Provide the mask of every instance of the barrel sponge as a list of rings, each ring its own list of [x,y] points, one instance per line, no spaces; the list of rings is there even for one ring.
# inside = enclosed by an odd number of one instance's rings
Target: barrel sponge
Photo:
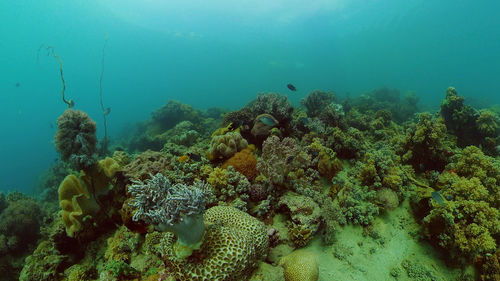
[[[186,260],[182,261],[170,260],[174,269],[177,280],[218,280],[222,281],[239,280],[246,280],[257,265],[259,259],[263,259],[267,253],[269,243],[266,228],[264,224],[255,218],[233,207],[225,206],[215,206],[208,210],[204,215],[204,220],[207,227],[201,249]]]
[[[284,269],[285,281],[317,281],[318,277],[319,269],[316,257],[312,252],[302,249],[297,250],[286,256],[281,258],[279,263]]]
[[[243,138],[239,132],[233,131],[234,132],[229,132],[223,135],[216,135],[212,137],[209,150],[207,153],[207,158],[211,160],[218,160],[230,158],[232,156],[237,152],[247,147],[249,143]]]
[[[79,110],[67,109],[57,120],[58,129],[55,136],[55,142],[57,151],[60,153],[62,160],[70,163],[74,168],[81,169],[85,169],[95,163],[97,152],[96,123],[84,112]]]

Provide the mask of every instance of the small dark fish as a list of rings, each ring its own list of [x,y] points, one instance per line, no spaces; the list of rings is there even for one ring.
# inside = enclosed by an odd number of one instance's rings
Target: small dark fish
[[[109,114],[111,112],[111,108],[110,107],[106,108],[103,112],[103,116],[104,114],[105,116]]]
[[[201,156],[195,153],[188,153],[187,156],[188,154],[189,158],[196,162],[201,161]]]
[[[263,116],[259,118],[259,122],[260,121],[265,125],[270,126],[274,126],[278,124],[271,118],[266,116]]]
[[[21,86],[20,82],[16,82],[18,83],[15,83],[15,87],[19,88]]]
[[[444,199],[440,193],[438,192],[433,191],[432,193],[431,191],[431,195],[434,201],[440,205],[443,205],[445,203]]]
[[[54,124],[52,122],[48,123],[50,124],[50,128],[53,129],[54,128]]]
[[[237,129],[239,127],[243,125],[243,122],[241,120],[237,120],[237,121],[231,123],[228,128],[230,130],[228,131],[233,131]]]
[[[296,91],[297,90],[295,86],[291,84],[287,84],[287,88],[292,91]]]

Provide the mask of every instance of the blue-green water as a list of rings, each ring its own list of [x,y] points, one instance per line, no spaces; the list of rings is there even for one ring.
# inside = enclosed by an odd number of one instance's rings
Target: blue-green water
[[[105,0],[99,1],[37,1],[20,0],[0,2],[0,113],[2,137],[0,144],[1,165],[0,174],[0,190],[32,191],[38,174],[58,158],[52,143],[56,119],[66,108],[61,99],[61,85],[57,60],[37,51],[42,44],[54,46],[55,52],[62,58],[68,96],[76,101],[76,108],[86,111],[98,124],[98,132],[102,137],[102,124],[99,101],[99,79],[103,46],[107,35],[103,85],[104,105],[113,108],[107,122],[111,138],[117,135],[125,125],[149,118],[149,114],[170,99],[177,99],[198,108],[219,107],[237,108],[249,101],[259,92],[273,91],[287,94],[296,104],[313,89],[333,90],[341,95],[349,92],[354,96],[385,85],[405,92],[411,89],[421,97],[421,107],[435,110],[447,87],[452,85],[477,104],[499,103],[500,73],[500,19],[497,15],[500,5],[499,1],[402,1],[398,0],[348,1],[216,1],[124,1]],[[292,82],[299,91],[291,93],[285,86]]]

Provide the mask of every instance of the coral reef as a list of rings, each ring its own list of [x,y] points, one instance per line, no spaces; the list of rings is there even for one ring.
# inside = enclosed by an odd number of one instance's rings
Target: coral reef
[[[96,124],[85,112],[68,108],[57,120],[58,129],[55,136],[55,140],[56,148],[60,155],[62,160],[69,162],[76,170],[85,169],[93,165],[97,158],[97,149]]]
[[[21,280],[313,280],[334,278],[329,266],[338,270],[353,269],[358,275],[351,275],[352,279],[364,279],[369,265],[359,264],[355,256],[379,257],[381,253],[407,242],[412,245],[422,245],[422,237],[431,243],[420,253],[437,265],[431,269],[428,262],[413,262],[410,254],[391,253],[388,270],[374,278],[387,278],[421,280],[441,280],[441,271],[453,271],[435,259],[438,251],[444,252],[447,264],[461,267],[452,275],[481,280],[498,280],[498,240],[500,236],[500,165],[498,151],[500,121],[494,109],[476,109],[464,104],[464,100],[450,87],[438,113],[417,113],[418,97],[410,92],[402,99],[398,90],[382,88],[353,99],[315,90],[302,100],[302,108],[294,108],[286,96],[274,93],[260,94],[244,107],[231,112],[217,108],[201,111],[176,101],[170,101],[152,114],[151,119],[128,128],[128,135],[109,142],[113,157],[98,161],[96,154],[95,123],[83,112],[69,109],[59,118],[55,144],[63,160],[49,169],[39,188],[43,203],[17,193],[0,194],[0,268],[8,280],[17,279],[22,265]],[[56,208],[55,195],[59,196],[59,212]],[[399,241],[403,232],[407,240]]]

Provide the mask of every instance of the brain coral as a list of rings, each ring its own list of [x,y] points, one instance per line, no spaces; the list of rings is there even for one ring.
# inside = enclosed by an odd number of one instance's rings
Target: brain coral
[[[58,118],[57,123],[58,129],[55,136],[55,142],[57,151],[59,152],[63,161],[67,161],[75,168],[79,170],[84,169],[90,166],[95,162],[97,155],[96,123],[84,112],[79,110],[74,110],[70,108],[64,111],[64,113]]]
[[[216,206],[207,210],[204,216],[205,223],[207,227],[201,249],[186,260],[182,261],[170,260],[166,262],[173,266],[177,280],[217,280],[221,281],[236,280],[245,280],[256,266],[258,260],[265,258],[269,244],[268,237],[265,225],[255,218],[233,207],[223,206]]]
[[[300,249],[302,250],[297,250],[286,256],[282,258],[279,263],[284,269],[285,281],[317,281],[319,269],[317,261],[315,255],[311,252],[306,250]]]

